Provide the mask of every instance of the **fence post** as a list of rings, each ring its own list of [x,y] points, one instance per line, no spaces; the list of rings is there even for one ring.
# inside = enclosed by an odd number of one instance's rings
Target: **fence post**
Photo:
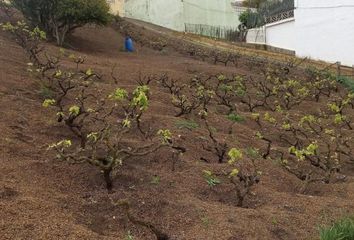
[[[337,64],[337,79],[338,81],[341,75],[341,62],[338,61],[336,64]]]

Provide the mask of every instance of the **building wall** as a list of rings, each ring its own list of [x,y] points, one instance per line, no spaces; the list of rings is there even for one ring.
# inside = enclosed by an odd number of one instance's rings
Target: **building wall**
[[[141,20],[172,29],[178,31],[184,31],[186,23],[191,30],[194,26],[199,29],[201,26],[207,29],[210,27],[219,27],[223,30],[233,29],[236,30],[239,23],[238,18],[238,14],[231,4],[234,0],[125,0],[125,16],[131,18]]]
[[[178,31],[184,31],[183,12],[183,2],[180,0],[125,0],[125,17],[141,20]]]
[[[247,43],[258,44],[266,44],[266,39],[265,28],[264,26],[262,27],[251,29],[249,29],[247,33],[246,40]]]
[[[295,50],[297,56],[332,62],[340,61],[342,64],[350,66],[354,64],[354,0],[295,0],[295,5],[294,20],[286,20],[265,26],[266,36],[266,44],[272,46],[291,50]],[[246,41],[254,43],[257,39],[252,38],[252,33],[258,30],[254,28]],[[261,39],[258,43],[262,44]]]
[[[297,0],[297,8],[295,12],[296,48],[296,54],[301,57],[310,57],[314,59],[319,59],[331,62],[341,61],[342,63],[350,66],[354,64],[354,0]]]
[[[212,26],[218,26],[223,27],[236,28],[239,24],[238,15],[236,11],[233,7],[231,3],[235,1],[232,0],[183,0],[184,10],[184,20],[186,24],[202,24]]]
[[[292,19],[287,19],[280,22],[276,22],[271,24],[267,24],[265,28],[266,34],[265,40],[267,45],[274,47],[287,49],[290,50],[296,50],[296,31],[294,31],[295,27],[295,21],[292,17]]]

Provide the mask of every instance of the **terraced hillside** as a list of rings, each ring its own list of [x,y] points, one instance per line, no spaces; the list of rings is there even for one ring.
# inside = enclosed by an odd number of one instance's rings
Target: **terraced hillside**
[[[25,52],[8,32],[0,31],[0,103],[1,107],[0,206],[0,239],[122,239],[229,240],[318,239],[318,227],[344,215],[351,214],[354,206],[353,116],[353,95],[336,82],[330,73],[317,71],[308,67],[299,68],[300,60],[281,62],[229,54],[226,50],[219,52],[207,47],[200,48],[178,39],[156,39],[157,34],[122,24],[107,28],[88,27],[77,30],[70,40],[68,49],[62,50],[46,42],[45,50],[49,56],[60,56],[60,62],[47,72],[46,79],[39,77]],[[47,146],[67,138],[72,141],[70,150],[80,144],[78,134],[66,122],[58,121],[57,112],[70,117],[83,110],[80,100],[85,89],[88,98],[94,97],[86,103],[91,108],[118,89],[128,91],[130,97],[138,85],[149,87],[147,108],[139,121],[141,130],[135,127],[135,116],[131,116],[132,131],[122,140],[122,146],[154,143],[158,129],[169,129],[173,136],[165,136],[166,146],[143,156],[130,156],[112,172],[113,188],[108,192],[100,168],[89,164],[74,164],[56,158],[57,152]],[[79,79],[92,80],[93,84],[82,84],[63,99],[61,112],[49,100],[59,101],[60,89],[57,85],[46,85],[48,79],[58,83],[65,80],[64,71],[78,73]],[[138,43],[136,52],[131,54],[123,51],[124,32],[132,35]],[[114,112],[110,126],[121,126],[127,116],[124,112]],[[84,129],[98,128],[97,116],[87,111],[89,117]],[[43,107],[44,100],[52,107]],[[70,107],[79,105],[79,110]]]

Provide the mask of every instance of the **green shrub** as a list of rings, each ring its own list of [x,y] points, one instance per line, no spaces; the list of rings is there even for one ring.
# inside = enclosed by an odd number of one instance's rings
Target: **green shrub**
[[[239,17],[239,20],[243,26],[244,26],[248,29],[249,29],[261,26],[264,22],[264,20],[261,15],[257,12],[251,11],[252,10],[248,10],[243,12],[242,12]]]
[[[347,217],[340,220],[336,222],[330,227],[324,227],[320,228],[320,240],[353,240],[354,238],[354,219],[352,216],[351,218]]]
[[[338,82],[340,83],[347,88],[352,92],[354,92],[354,78],[352,78],[345,76],[341,76],[338,78]]]

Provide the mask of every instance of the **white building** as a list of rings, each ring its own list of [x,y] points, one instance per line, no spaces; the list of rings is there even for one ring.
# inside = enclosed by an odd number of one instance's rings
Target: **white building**
[[[247,42],[252,43],[257,43],[290,50],[294,51],[297,56],[304,57],[331,62],[335,62],[339,61],[343,64],[351,66],[354,64],[354,0],[294,0],[295,8],[292,13],[287,14],[283,20],[280,13],[279,19],[258,29],[251,29],[247,37]]]

